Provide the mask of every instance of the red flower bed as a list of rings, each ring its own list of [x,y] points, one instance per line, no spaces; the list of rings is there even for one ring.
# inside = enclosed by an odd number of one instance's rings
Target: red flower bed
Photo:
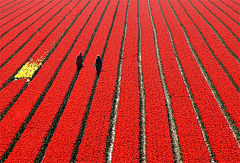
[[[8,3],[4,5],[2,3],[1,7],[2,5],[1,12],[3,12],[3,13],[12,8],[13,8],[18,5],[20,4],[25,0],[19,1],[15,1],[17,0],[13,1],[9,3],[9,0]]]
[[[1,4],[1,8],[2,7],[9,5],[9,4],[14,2],[16,0],[10,0],[12,1],[8,0],[2,0]]]
[[[21,23],[18,20],[19,15],[21,15],[21,13],[17,12],[13,15],[12,14],[11,19],[8,17],[7,17],[0,21],[0,22],[2,26],[0,29],[5,28],[7,28],[8,29],[0,34],[2,34],[1,37],[2,42],[0,46],[1,51],[2,50],[11,42],[13,42],[14,39],[17,35],[22,34],[19,36],[21,39],[22,40],[17,42],[17,45],[20,45],[13,48],[17,49],[21,44],[21,42],[24,43],[24,39],[26,41],[40,26],[44,24],[45,21],[43,21],[44,20],[47,20],[47,16],[46,18],[39,21],[35,21],[38,19],[52,8],[54,8],[56,4],[53,4],[46,7],[46,10],[41,10],[34,15],[32,16],[28,19]],[[32,12],[36,12],[39,8],[44,6],[44,3],[41,7],[41,1],[37,3],[32,3],[32,5],[27,8],[28,11],[35,10]],[[16,21],[16,27],[12,29],[8,28],[12,22],[13,22]],[[37,22],[39,26],[35,26],[35,28],[28,28],[32,26]],[[26,36],[26,32],[30,33],[27,36],[29,37],[24,36],[24,32]],[[8,33],[4,34],[9,30]],[[12,51],[14,52],[15,50],[13,49]],[[3,63],[1,62],[6,61],[4,60],[0,62]],[[51,13],[50,11],[50,15],[52,16]],[[26,17],[29,16],[28,14]],[[51,18],[50,16],[48,19]],[[24,12],[27,13],[29,12]],[[16,13],[16,17],[15,15]]]
[[[0,35],[1,36],[7,31],[12,28],[14,28],[18,27],[19,24],[23,24],[24,26],[24,22],[27,21],[31,20],[31,19],[35,20],[30,16],[28,19],[27,17],[32,14],[38,10],[41,12],[43,13],[47,11],[44,9],[51,8],[55,3],[56,5],[57,1],[53,1],[49,3],[49,0],[48,2],[46,1],[45,3],[41,4],[41,7],[45,7],[40,10],[39,9],[41,8],[39,6],[33,7],[33,9],[32,9],[27,12],[23,14],[18,16],[18,19],[13,20],[10,24],[2,26],[1,28]],[[33,15],[33,17],[37,17],[37,18],[39,17],[38,12],[37,13]],[[25,24],[25,26],[30,24],[26,23],[28,24]]]
[[[138,57],[137,53],[138,53],[137,49],[138,43],[138,30],[137,7],[137,0],[133,0],[135,1],[130,1],[128,14],[127,29],[126,38],[124,48],[124,52],[123,57],[121,82],[120,93],[120,98],[118,110],[115,139],[114,143],[112,161],[115,162],[135,162],[139,160],[139,133],[140,129],[139,124],[139,106],[140,108],[139,101],[140,101],[138,79]]]
[[[229,0],[222,0],[222,2],[223,2],[236,11],[240,11],[240,3],[238,6],[236,2]],[[231,11],[230,10],[230,12],[231,12]]]
[[[164,24],[162,16],[157,20],[155,15],[155,23],[157,27],[158,39],[160,53],[163,66],[163,70],[165,74],[166,82],[171,98],[171,102],[173,113],[176,123],[177,129],[182,155],[183,161],[196,161],[194,162],[203,161],[208,161],[210,160],[206,145],[204,141],[202,133],[195,115],[195,113],[192,105],[182,77],[179,69],[176,62],[173,51],[169,52],[172,47],[167,48],[165,47],[170,45],[170,41],[168,37],[168,31],[166,31],[166,24]],[[160,1],[163,11],[165,17],[171,31],[176,50],[178,57],[191,55],[191,52],[188,46],[184,36],[181,28],[175,18],[167,1]],[[195,68],[185,62],[189,61],[194,62],[194,58],[185,58],[189,60],[181,61],[181,64],[188,66],[188,69]],[[167,39],[168,41],[167,45],[164,43]],[[193,72],[197,73],[195,69],[192,69]],[[161,16],[161,14],[158,8],[158,12]],[[161,32],[165,30],[165,34]],[[155,5],[158,5],[156,0]]]
[[[234,160],[239,160],[239,150],[237,146],[237,143],[216,101],[213,95],[200,71],[196,69],[197,65],[193,65],[193,61],[187,61],[186,55],[184,56],[179,56],[183,63],[183,67],[192,91],[196,103],[201,117],[208,135],[213,154],[215,155],[217,161],[223,162],[226,161],[234,162]],[[175,2],[171,2],[176,12],[179,17],[181,22],[185,28],[190,38],[192,45],[199,57],[202,63],[206,70],[209,74],[215,86],[219,85],[226,86],[220,90],[230,90],[234,95],[238,96],[235,89],[223,71],[220,66],[212,55],[199,33],[191,21],[184,12],[180,5]],[[197,19],[196,13],[190,12],[190,6],[183,2],[182,4],[188,12],[197,23],[201,28],[207,26],[206,24],[199,24],[201,23],[200,19]],[[189,65],[192,65],[196,68],[192,68],[196,70],[191,70]],[[206,36],[210,32],[203,31]],[[221,50],[218,45],[219,50]],[[237,106],[235,104],[235,109]]]
[[[240,44],[230,31],[216,18],[201,4],[197,1],[192,1],[190,0],[195,7],[215,29],[223,39],[225,43],[235,55],[239,58],[240,58],[240,52],[239,54]],[[236,25],[235,27],[231,26],[231,28],[232,32],[235,28],[236,29],[234,33],[239,39],[240,37],[239,29],[238,31],[236,30],[240,28]],[[222,21],[224,21],[223,19]]]
[[[216,5],[233,19],[239,23],[240,23],[239,12],[240,14],[239,10],[240,12],[240,6],[238,6],[231,1],[227,0],[221,0],[221,2],[219,1],[211,1]],[[235,27],[231,29],[234,29],[234,31],[237,26],[234,22],[235,26]],[[239,31],[235,31],[238,33],[239,33]],[[238,12],[238,13],[235,12],[239,11]],[[223,18],[222,20],[224,20]]]
[[[34,105],[37,101],[40,95],[43,91],[53,75],[61,61],[66,54],[68,49],[63,45],[71,44],[68,39],[63,39],[61,43],[54,52],[54,54],[50,56],[46,63],[44,65],[26,89],[21,95],[18,100],[13,106],[10,110],[5,116],[0,123],[1,129],[0,128],[1,135],[0,144],[2,145],[0,153],[1,156],[8,147],[13,138],[28,115]],[[69,25],[71,21],[76,17],[74,16],[69,16],[70,19],[65,19],[64,23],[62,24],[66,26],[59,26],[65,30]],[[80,2],[80,7],[76,7],[75,9],[72,13],[72,15],[76,15],[83,7],[87,2],[85,2],[82,6]],[[57,29],[56,32],[60,32]],[[71,33],[68,35],[72,36]],[[74,40],[74,38],[71,39]]]
[[[152,25],[149,14],[148,5],[147,1],[140,1],[140,16],[141,26],[142,34],[141,32],[142,46],[142,62],[143,76],[145,92],[146,100],[145,98],[146,112],[146,153],[148,162],[174,162],[173,157],[171,140],[169,127],[166,106],[158,68],[158,64],[155,49],[153,34]],[[170,48],[171,50],[171,44],[169,44]],[[155,12],[154,16],[158,13]],[[152,7],[155,8],[155,5]]]
[[[69,5],[65,7],[64,8],[64,9],[45,26],[15,55],[4,67],[0,69],[0,74],[3,74],[3,76],[0,83],[1,86],[14,74],[21,64],[25,62],[28,57],[42,42],[42,41],[49,33],[60,21],[59,17],[64,17],[72,7],[73,6]],[[44,42],[42,46],[38,49],[37,50],[32,57],[33,60],[40,59],[42,59],[42,56],[46,56],[53,46],[53,45],[56,41],[66,29],[69,25],[70,23],[73,18],[71,19],[67,19],[63,20],[69,23],[65,23],[63,21],[54,31]],[[6,54],[3,56],[11,55],[15,52],[7,48],[5,48],[1,53],[2,54]],[[8,47],[10,48],[16,46],[15,44],[10,44]],[[18,41],[20,41],[22,45],[21,38],[18,38],[21,40],[16,39],[16,45]],[[56,12],[62,8],[55,8],[58,9],[54,12]],[[8,49],[10,51],[7,53]],[[74,2],[75,4],[78,2]],[[25,37],[27,37],[26,34]]]
[[[179,158],[175,152],[174,140],[170,132],[171,123],[164,93],[163,86],[167,86],[180,146],[180,155],[184,162],[238,162],[240,158],[239,142],[234,136],[238,137],[240,126],[240,42],[240,21],[239,16],[240,2],[235,0],[112,0],[0,0],[0,88],[0,162],[32,162],[43,158],[43,162],[109,162],[141,162],[142,157],[146,157],[146,162],[174,162]],[[141,106],[139,70],[141,67],[145,97],[145,130],[141,131],[142,127],[140,120]],[[77,77],[75,60],[79,50],[85,54],[83,67]],[[94,65],[97,54],[103,55],[103,65],[100,77],[96,79],[96,72]],[[34,62],[37,68],[27,69],[31,71],[38,70],[33,77],[19,76],[25,71],[17,71],[22,67],[26,67]],[[120,99],[117,110],[112,110],[115,103],[116,83],[120,88]],[[154,32],[156,32],[160,57],[160,67],[155,48]],[[138,45],[139,38],[138,19],[140,17],[141,33],[141,46]],[[138,48],[141,48],[141,65],[138,65]],[[161,80],[159,67],[163,69],[164,81]],[[116,113],[116,127],[111,125],[115,122],[112,113]],[[144,140],[147,144],[142,144],[142,133],[146,134]],[[127,21],[125,19],[128,2],[129,6]],[[152,14],[155,27],[152,26],[150,11]],[[126,34],[124,30],[125,22],[127,23]],[[119,68],[122,76],[117,76]],[[30,78],[16,80],[11,78]],[[149,11],[148,1],[152,10]],[[78,13],[82,14],[75,20]],[[164,16],[160,13],[162,8]],[[28,79],[28,84],[23,87]],[[114,23],[110,29],[113,19]],[[108,35],[111,28],[111,35]],[[121,63],[122,67],[117,66]]]
[[[93,41],[90,49],[84,61],[84,66],[81,70],[70,97],[60,120],[58,126],[50,143],[49,144],[43,161],[46,162],[58,161],[62,162],[70,162],[72,153],[73,151],[75,141],[76,142],[81,125],[84,116],[91,92],[96,74],[96,70],[93,66],[96,58],[96,54],[101,54],[103,47],[104,49],[105,42],[115,9],[117,1],[110,3],[99,28]],[[93,15],[94,19],[90,19],[89,25],[87,25],[83,34],[84,38],[90,38],[93,33],[95,28],[104,9],[107,3],[107,0],[103,0],[99,5]],[[83,44],[89,41],[84,40],[80,40],[76,47],[82,47],[83,52],[87,47],[87,45],[83,46]],[[103,64],[106,63],[104,59]],[[61,148],[58,147],[61,146]]]
[[[230,10],[227,6],[223,4],[219,1],[215,1],[211,3],[210,1],[202,0],[199,1],[207,7],[207,9],[211,10],[211,12],[219,18],[222,22],[226,24],[226,26],[230,28],[233,33],[239,38],[240,38],[240,26],[236,23],[240,23],[240,21],[239,14],[236,13]],[[225,9],[225,11],[229,12],[230,15],[228,15],[232,17],[230,18],[223,12],[219,9],[223,9],[221,8]],[[216,26],[217,27],[219,28],[220,27]],[[216,27],[217,30],[218,32],[218,30]],[[226,30],[228,29],[223,29]],[[214,4],[216,5],[213,5]]]
[[[4,54],[2,59],[1,60],[0,64],[4,63],[5,61],[19,49],[21,45],[25,43],[40,27],[44,25],[44,23],[60,10],[67,2],[63,3],[58,6],[56,2],[58,1],[56,1],[52,3],[53,4],[46,7],[44,8],[47,10],[39,10],[43,12],[41,12],[29,18],[33,18],[25,21],[15,28],[13,29],[0,39],[2,39],[3,40],[1,45],[0,48],[2,48],[9,43],[11,43],[9,45],[4,48],[1,52],[1,54]],[[46,34],[41,36],[43,37],[33,37],[31,41],[35,41],[36,44],[34,45],[39,45],[37,44],[38,42],[37,41],[41,42],[43,40],[44,36],[46,37],[47,32],[44,33]],[[44,14],[51,9],[52,7],[53,9],[44,16],[42,18],[32,25],[33,22],[38,18],[39,18],[39,14],[42,15]],[[29,51],[23,56],[28,56],[31,54],[30,48]],[[13,41],[12,40],[20,33],[22,34],[18,37],[18,38]],[[31,27],[24,31],[24,29],[31,24]],[[36,48],[36,46],[31,47],[34,48]],[[55,21],[56,23],[58,22],[56,21]],[[53,24],[52,25],[54,28]],[[23,33],[20,32],[22,32],[23,30]]]
[[[19,80],[13,81],[7,85],[4,89],[0,91],[0,112],[1,114],[10,103],[14,97],[14,96],[18,95],[17,94],[21,89],[26,82],[27,79],[22,79],[24,80]]]
[[[24,9],[27,8],[26,6],[30,7],[28,5],[32,4],[34,1],[35,0],[28,0],[26,1],[22,1],[24,2],[20,4],[2,13],[1,12],[0,20],[1,18],[0,23],[2,25],[3,25],[2,22],[2,18],[6,16],[7,17],[11,15],[11,19],[13,17],[14,13],[20,12],[19,11]],[[1,2],[1,8],[3,5],[2,3],[4,2]],[[2,10],[2,8],[0,12],[4,11]]]

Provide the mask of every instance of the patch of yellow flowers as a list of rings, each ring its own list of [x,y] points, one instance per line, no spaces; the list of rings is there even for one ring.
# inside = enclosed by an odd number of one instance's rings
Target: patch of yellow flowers
[[[16,80],[19,79],[31,79],[34,73],[42,64],[42,63],[47,56],[49,52],[49,51],[47,48],[46,51],[39,57],[38,58],[38,59],[34,59],[32,58],[36,58],[38,57],[33,57],[36,56],[40,56],[36,54],[33,54],[35,55],[22,67],[14,77]],[[56,40],[58,40],[60,36],[60,34],[51,45],[51,47],[54,47],[55,43],[56,45]]]
[[[42,64],[42,62],[41,64],[42,60],[40,62],[40,60],[35,61],[31,60],[27,62],[18,72],[14,77],[16,79],[21,79],[32,78],[32,77],[34,73]]]

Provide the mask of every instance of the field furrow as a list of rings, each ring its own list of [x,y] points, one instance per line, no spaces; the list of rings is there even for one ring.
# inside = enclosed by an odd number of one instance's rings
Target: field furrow
[[[140,162],[146,162],[146,115],[146,104],[145,106],[146,99],[145,92],[143,75],[142,56],[142,30],[140,16],[140,4],[139,0],[137,2],[138,9],[137,7],[138,26],[138,66],[138,72],[139,80],[138,80],[140,99],[140,103],[139,114],[140,112],[139,118],[140,122],[139,123],[139,130],[140,128],[139,137],[139,158]]]
[[[129,0],[127,1],[125,1],[123,8],[124,13],[122,13],[122,21],[124,20],[125,21],[124,23],[123,21],[121,26],[123,30],[122,34],[120,29],[119,31],[118,31],[120,35],[119,37],[122,36],[120,47],[120,52],[119,56],[118,65],[116,63],[117,69],[116,83],[115,86],[114,95],[112,99],[112,108],[110,118],[110,123],[109,127],[107,140],[106,144],[105,157],[105,161],[107,162],[111,162],[112,158],[113,149],[114,145],[115,136],[116,132],[116,125],[118,112],[118,108],[120,95],[121,79],[122,71],[122,64],[124,51],[124,47],[126,38],[127,28],[128,15],[129,9]],[[111,52],[111,48],[107,49]],[[121,9],[121,5],[120,4],[120,8],[119,11]],[[120,41],[120,37],[119,40],[116,42]],[[108,46],[111,47],[111,44]],[[114,33],[112,37],[115,35]],[[125,19],[123,19],[124,16]]]

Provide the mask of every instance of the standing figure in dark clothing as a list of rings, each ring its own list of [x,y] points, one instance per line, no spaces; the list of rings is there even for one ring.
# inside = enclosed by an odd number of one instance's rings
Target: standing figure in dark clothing
[[[82,52],[79,52],[79,54],[76,59],[77,70],[79,71],[82,67],[83,66],[82,61]]]
[[[98,55],[97,54],[97,59],[95,61],[94,68],[96,66],[97,75],[98,77],[101,71],[102,65],[102,60],[100,56]]]

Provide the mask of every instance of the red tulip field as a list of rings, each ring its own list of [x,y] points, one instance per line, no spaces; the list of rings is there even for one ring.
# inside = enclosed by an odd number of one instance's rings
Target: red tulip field
[[[175,162],[208,162],[233,163],[240,162],[240,0],[234,0],[0,0],[0,162],[12,163],[41,162],[57,163],[68,162]],[[101,72],[98,76],[95,66],[97,55],[101,56],[102,64]],[[82,67],[77,70],[76,59],[82,51]]]

